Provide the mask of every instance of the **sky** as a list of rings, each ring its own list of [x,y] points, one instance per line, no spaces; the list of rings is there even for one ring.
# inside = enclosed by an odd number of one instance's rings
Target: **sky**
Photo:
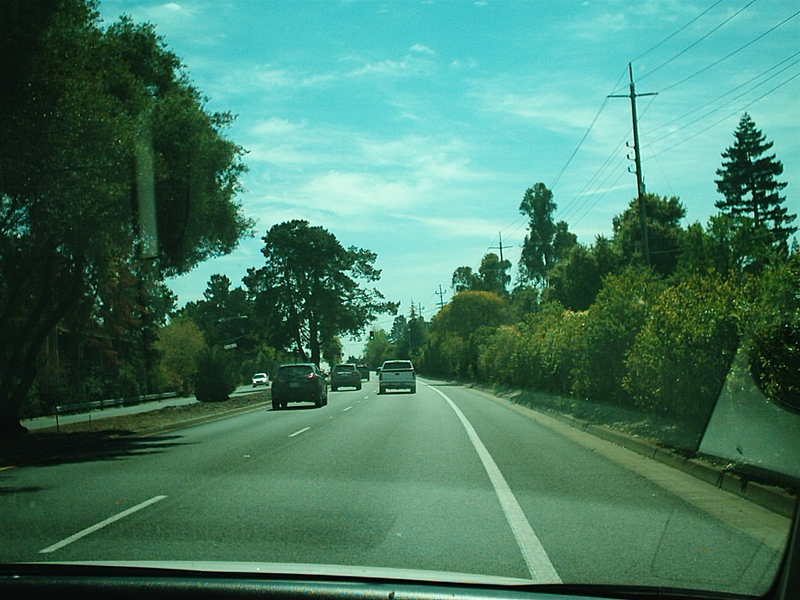
[[[203,263],[191,273],[168,282],[183,303],[201,298],[211,273],[225,273],[237,286],[248,268],[263,266],[261,238],[273,224],[300,218],[330,230],[343,245],[374,250],[382,276],[376,287],[407,316],[413,302],[428,320],[452,297],[451,276],[459,265],[477,269],[486,252],[499,253],[501,235],[504,257],[513,263],[514,280],[527,223],[518,208],[526,189],[541,181],[554,192],[555,219],[566,221],[581,243],[591,244],[597,235],[611,236],[613,217],[623,212],[637,192],[633,164],[629,62],[636,87],[642,167],[647,192],[680,198],[686,209],[685,225],[709,220],[720,197],[713,180],[743,112],[749,113],[784,166],[788,212],[800,214],[800,7],[795,0],[479,0],[340,0],[208,0],[160,1],[100,0],[100,14],[108,24],[123,14],[152,23],[208,100],[209,111],[230,111],[238,117],[226,134],[247,150],[246,192],[239,197],[246,215],[257,222],[255,234],[230,255]],[[344,339],[346,352],[359,354],[364,341]],[[368,328],[390,329],[393,317],[384,316]]]

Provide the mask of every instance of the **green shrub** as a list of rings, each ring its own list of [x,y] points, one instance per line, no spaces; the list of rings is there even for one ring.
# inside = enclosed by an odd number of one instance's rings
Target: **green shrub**
[[[577,360],[572,391],[578,397],[608,405],[629,408],[634,404],[630,394],[622,385],[623,379],[627,373],[626,358],[638,334],[645,324],[649,312],[655,300],[665,287],[663,281],[651,271],[643,268],[631,268],[620,274],[608,277],[604,281],[604,285],[593,304],[586,313],[583,332],[585,351]]]
[[[195,375],[195,397],[202,402],[218,402],[227,400],[229,396],[236,388],[237,381],[233,361],[225,351],[212,348],[206,348],[199,353],[197,361],[197,371]]]
[[[649,413],[675,422],[683,427],[701,432],[723,385],[739,343],[737,294],[732,284],[716,277],[694,276],[665,290],[658,298],[643,329],[639,332],[626,360],[628,371],[624,383],[635,399],[637,405]]]

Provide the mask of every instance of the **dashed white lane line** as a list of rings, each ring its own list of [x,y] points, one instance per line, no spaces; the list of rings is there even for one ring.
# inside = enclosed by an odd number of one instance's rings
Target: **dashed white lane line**
[[[351,406],[344,408],[342,412],[345,412],[353,408],[354,407]]]
[[[51,553],[109,525],[155,503],[166,498],[166,495],[160,495],[154,497],[87,528],[50,546],[39,551],[39,553]]]
[[[290,438],[294,437],[303,433],[311,429],[309,428],[311,427],[306,427],[293,433],[288,436]]]
[[[435,387],[428,386],[444,398],[455,412],[465,429],[474,447],[486,470],[527,566],[531,578],[538,583],[561,583],[561,580],[541,543],[527,519],[522,509],[499,468],[482,442],[474,428],[465,416],[448,396]]]

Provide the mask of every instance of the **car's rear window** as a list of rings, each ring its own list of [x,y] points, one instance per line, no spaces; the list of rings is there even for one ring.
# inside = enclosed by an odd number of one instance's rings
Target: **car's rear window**
[[[287,376],[307,376],[312,370],[310,366],[306,365],[291,365],[289,366],[283,366],[279,368],[278,375]]]
[[[355,366],[351,364],[344,364],[340,365],[336,365],[334,368],[334,372],[349,372],[355,370]]]
[[[383,370],[403,370],[414,369],[410,361],[394,361],[392,362],[386,362],[383,367]]]

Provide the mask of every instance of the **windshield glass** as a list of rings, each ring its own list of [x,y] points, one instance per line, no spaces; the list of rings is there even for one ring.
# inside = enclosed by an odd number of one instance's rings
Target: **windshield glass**
[[[304,377],[312,372],[312,368],[308,365],[290,365],[288,366],[282,366],[278,371],[278,376],[300,377]]]
[[[3,0],[0,4],[0,514],[0,563],[91,562],[259,566],[260,572],[321,574],[352,568],[365,578],[388,571],[421,580],[663,587],[760,596],[772,586],[784,556],[800,479],[800,251],[797,234],[800,181],[800,14],[794,1],[420,1]]]

